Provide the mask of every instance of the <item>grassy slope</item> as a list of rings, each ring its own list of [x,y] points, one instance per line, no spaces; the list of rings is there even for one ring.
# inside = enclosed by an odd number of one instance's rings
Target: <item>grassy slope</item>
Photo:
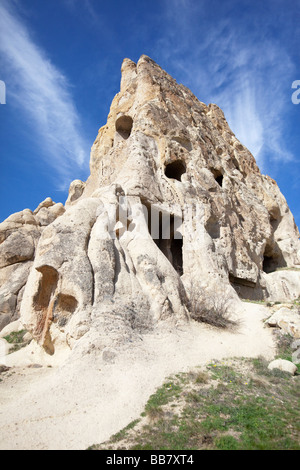
[[[90,447],[91,449],[182,450],[212,449],[245,450],[263,449],[268,450],[300,450],[299,395],[300,374],[293,376],[278,370],[268,370],[266,361],[262,358],[253,359],[237,358],[220,362],[214,361],[203,368],[196,369],[188,373],[182,373],[168,379],[149,399],[141,418],[131,423],[107,442]],[[278,350],[278,357],[290,358],[291,354],[290,346],[291,338],[282,335]]]

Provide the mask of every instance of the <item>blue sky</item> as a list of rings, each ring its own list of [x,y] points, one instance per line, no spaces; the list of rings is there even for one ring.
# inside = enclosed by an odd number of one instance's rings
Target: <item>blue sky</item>
[[[261,170],[276,180],[300,227],[300,200],[299,196],[300,170],[300,106],[292,102],[293,82],[300,79],[300,0],[126,0],[0,0],[0,79],[6,84],[6,104],[0,104],[0,222],[12,213],[27,208],[34,210],[42,200],[49,196],[56,202],[65,202],[70,182],[74,179],[86,180],[89,174],[89,152],[98,130],[106,121],[112,99],[119,90],[121,63],[126,56],[136,62],[142,54],[147,54],[178,81],[189,87],[198,98],[207,104],[214,102],[222,108],[234,133],[254,155]]]

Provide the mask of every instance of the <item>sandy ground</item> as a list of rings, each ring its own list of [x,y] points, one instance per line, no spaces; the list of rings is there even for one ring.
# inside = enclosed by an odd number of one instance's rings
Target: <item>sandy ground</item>
[[[0,384],[0,450],[82,450],[93,444],[103,442],[130,422],[139,417],[149,397],[169,375],[198,366],[204,365],[213,360],[231,357],[255,357],[262,355],[268,359],[274,358],[274,346],[271,330],[264,326],[263,319],[269,315],[266,308],[256,304],[242,303],[240,317],[242,322],[237,331],[224,331],[202,324],[192,323],[174,330],[160,331],[142,336],[136,342],[128,344],[112,362],[104,363],[94,355],[85,356],[83,360],[75,363],[65,361],[63,365],[59,365],[65,358],[66,351],[57,354],[51,368],[47,366],[41,351],[31,345],[24,349],[5,358],[7,365],[19,364],[0,376],[2,380]],[[44,365],[37,368],[35,364]]]

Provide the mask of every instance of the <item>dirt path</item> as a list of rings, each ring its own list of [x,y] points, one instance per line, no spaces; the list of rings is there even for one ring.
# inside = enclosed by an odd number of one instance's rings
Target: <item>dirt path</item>
[[[267,308],[254,304],[242,303],[240,315],[242,323],[236,332],[218,330],[203,324],[192,323],[177,330],[161,331],[143,336],[135,343],[129,344],[113,362],[105,364],[95,356],[86,357],[80,362],[50,367],[28,367],[29,363],[41,362],[42,358],[28,349],[23,354],[24,359],[22,364],[1,375],[0,390],[0,449],[26,449],[30,450],[57,449],[85,449],[90,445],[102,442],[140,415],[149,397],[168,375],[206,364],[211,360],[232,357],[255,357],[262,355],[270,360],[274,355],[274,345],[270,329],[264,327],[263,320],[268,314]]]

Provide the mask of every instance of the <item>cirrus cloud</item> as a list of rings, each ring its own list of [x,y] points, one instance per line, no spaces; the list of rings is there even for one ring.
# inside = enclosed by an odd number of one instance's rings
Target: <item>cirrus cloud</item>
[[[0,54],[9,79],[8,90],[10,102],[17,106],[20,111],[26,114],[37,142],[40,143],[41,153],[46,163],[55,169],[59,187],[65,187],[73,177],[75,167],[79,170],[87,166],[88,158],[88,146],[84,137],[81,133],[80,118],[70,92],[70,88],[67,78],[51,62],[44,51],[32,38],[24,21],[17,17],[16,12],[9,3],[3,0],[0,6]]]
[[[274,162],[289,162],[295,159],[285,143],[286,118],[290,105],[290,86],[296,71],[296,65],[293,61],[286,42],[275,36],[274,25],[268,15],[268,8],[272,6],[271,2],[252,9],[251,2],[245,2],[245,12],[241,14],[238,0],[233,0],[230,5],[226,2],[182,0],[172,0],[173,8],[169,8],[170,3],[165,0],[166,19],[163,32],[157,41],[156,52],[172,75],[189,87],[201,101],[215,103],[221,107],[232,130],[240,141],[252,152],[262,170],[266,170]],[[281,26],[281,33],[288,38],[291,28],[291,14],[285,9],[282,1],[282,14],[278,16],[278,22]]]

